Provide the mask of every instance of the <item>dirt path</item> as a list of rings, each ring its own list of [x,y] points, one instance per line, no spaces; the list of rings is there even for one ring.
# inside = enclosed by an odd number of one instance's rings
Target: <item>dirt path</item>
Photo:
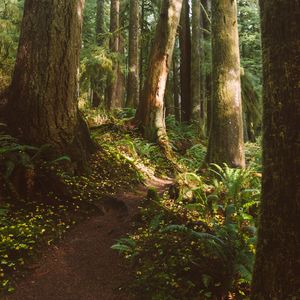
[[[146,195],[147,191],[147,187],[141,186],[134,192],[123,193],[117,196],[112,202],[108,202],[103,206],[105,211],[104,215],[97,215],[74,227],[66,236],[60,244],[49,249],[49,251],[43,255],[36,267],[26,278],[17,285],[15,293],[3,299],[7,300],[99,300],[123,300],[132,299],[123,288],[131,278],[130,277],[129,267],[124,266],[124,262],[118,254],[110,248],[118,238],[125,235],[131,228],[132,217],[137,213],[138,204]],[[153,186],[161,193],[171,181],[161,180],[157,179],[148,183],[148,186]]]

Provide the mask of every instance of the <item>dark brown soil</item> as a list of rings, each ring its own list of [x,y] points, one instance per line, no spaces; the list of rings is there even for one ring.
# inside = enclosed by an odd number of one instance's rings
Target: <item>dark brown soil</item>
[[[97,300],[129,300],[136,299],[126,291],[126,287],[131,278],[130,266],[126,265],[123,259],[110,247],[115,243],[117,239],[125,235],[131,230],[132,223],[132,219],[138,212],[138,204],[147,195],[147,187],[143,186],[138,186],[135,192],[125,192],[111,199],[109,199],[100,207],[104,214],[96,215],[76,226],[67,234],[62,242],[55,246],[50,247],[36,265],[30,266],[31,270],[25,278],[17,284],[15,293],[3,299],[8,300]],[[148,183],[148,186],[156,187],[159,192],[163,191],[170,182],[165,180],[158,179]]]

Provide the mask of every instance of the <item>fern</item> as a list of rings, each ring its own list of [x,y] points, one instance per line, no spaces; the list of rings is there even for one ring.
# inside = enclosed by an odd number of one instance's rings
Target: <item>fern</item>
[[[169,232],[182,233],[187,234],[199,240],[200,241],[204,241],[215,242],[217,246],[218,245],[224,245],[224,242],[219,238],[211,234],[203,232],[198,232],[191,229],[184,225],[169,225],[162,229],[163,234],[164,233]]]
[[[136,242],[133,240],[129,238],[122,238],[118,240],[117,243],[111,246],[111,249],[119,251],[121,253],[129,253],[133,254],[135,246],[136,246]]]
[[[229,197],[231,197],[235,200],[237,200],[242,189],[246,187],[247,183],[249,183],[251,176],[251,171],[248,169],[239,169],[231,168],[226,164],[222,167],[216,164],[211,164],[210,171],[216,175],[221,181],[224,185],[227,190]]]

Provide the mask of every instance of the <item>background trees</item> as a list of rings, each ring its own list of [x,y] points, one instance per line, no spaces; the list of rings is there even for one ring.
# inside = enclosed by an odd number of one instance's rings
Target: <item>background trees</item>
[[[158,20],[161,1],[152,1],[146,0],[140,1],[124,2],[121,7],[119,1],[98,0],[87,0],[84,21],[83,47],[81,56],[80,77],[80,92],[81,102],[88,106],[105,108],[119,109],[125,107],[125,96],[127,104],[133,108],[137,107],[139,95],[137,86],[141,87],[148,71],[148,66],[147,62],[154,36],[154,31]],[[172,64],[172,70],[169,74],[169,83],[166,88],[168,97],[168,113],[175,114],[177,120],[190,123],[193,109],[197,108],[201,112],[196,114],[196,121],[204,137],[206,128],[211,128],[210,123],[213,118],[210,101],[212,88],[211,83],[211,65],[210,24],[211,20],[210,1],[193,1],[191,8],[188,1],[184,1],[184,11],[181,17],[181,24],[175,48],[175,54]],[[238,20],[241,40],[241,61],[244,68],[242,79],[243,113],[245,140],[255,140],[255,136],[259,133],[261,121],[259,52],[260,46],[257,5],[255,1],[247,1],[239,0]],[[124,91],[125,78],[128,86],[134,85],[134,89],[128,87],[124,96]],[[193,48],[191,52],[191,26],[193,34],[192,43]],[[129,104],[133,98],[135,103]],[[134,76],[130,70],[135,70]]]

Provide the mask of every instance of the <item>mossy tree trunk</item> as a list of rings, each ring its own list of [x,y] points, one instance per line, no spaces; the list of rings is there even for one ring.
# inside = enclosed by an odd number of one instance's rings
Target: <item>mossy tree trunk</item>
[[[78,85],[79,54],[81,46],[81,35],[84,0],[65,1],[57,0],[42,1],[38,0],[26,0],[24,6],[24,13],[18,50],[7,110],[7,121],[11,130],[18,134],[23,142],[36,145],[51,144],[55,147],[55,152],[69,155],[78,162],[86,162],[87,156],[93,148],[88,129],[79,112],[77,99]]]
[[[131,107],[137,107],[139,99],[139,90],[140,86],[139,77],[139,22],[140,24],[139,17],[139,0],[130,0],[130,9],[129,32],[129,66],[127,88],[127,101],[126,106]]]
[[[243,133],[242,112],[241,95],[240,64],[237,19],[237,5],[236,1],[221,0],[219,1],[212,1],[212,72],[213,96],[212,126],[209,139],[208,153],[206,159],[208,163],[216,163],[220,164],[225,163],[232,167],[244,167],[245,163]]]
[[[299,82],[300,74],[300,5],[298,0],[283,1],[277,0],[260,0],[262,31],[263,63],[263,105],[264,109],[263,124],[263,175],[261,213],[259,225],[257,251],[252,284],[252,300],[269,299],[287,300],[292,299],[300,299],[300,231],[299,227],[300,205],[300,133],[299,129],[300,111],[300,86]]]
[[[158,142],[164,145],[167,139],[165,124],[164,101],[164,97],[167,79],[172,60],[172,56],[182,5],[182,0],[164,0],[162,4],[159,21],[156,30],[155,35],[150,54],[148,70],[141,99],[136,116],[136,121],[141,123],[145,137],[152,141]]]
[[[180,76],[181,98],[181,121],[186,122],[190,122],[192,115],[191,85],[191,42],[190,19],[189,15],[190,11],[189,0],[183,0],[183,2],[180,20],[179,35],[180,57]]]

